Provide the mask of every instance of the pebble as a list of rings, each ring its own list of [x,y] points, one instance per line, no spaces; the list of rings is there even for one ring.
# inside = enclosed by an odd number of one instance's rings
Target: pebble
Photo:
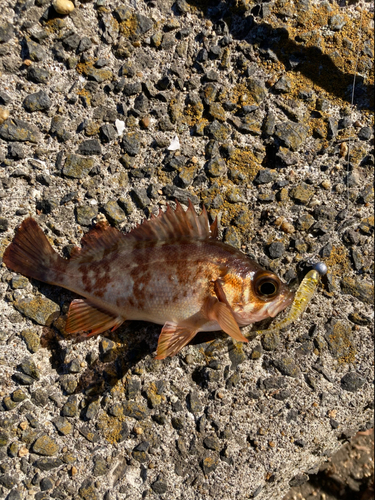
[[[305,205],[309,202],[311,198],[314,194],[315,193],[315,189],[311,186],[303,182],[294,188],[290,190],[290,197],[299,203]]]
[[[31,376],[33,379],[38,380],[40,379],[40,374],[38,369],[34,361],[30,358],[25,358],[27,359],[23,360],[19,366],[20,370],[27,375]]]
[[[9,118],[10,114],[9,110],[6,109],[2,107],[0,107],[0,125]]]
[[[275,130],[275,136],[279,138],[285,145],[285,146],[293,151],[297,151],[302,145],[304,143],[308,133],[308,129],[305,125],[297,123],[291,121],[287,121],[276,125]]]
[[[167,492],[168,490],[168,484],[164,481],[160,479],[159,479],[151,484],[151,488],[155,494],[161,495]]]
[[[350,360],[351,355],[353,355],[354,347],[352,343],[352,332],[351,328],[348,323],[340,320],[335,319],[331,319],[325,326],[326,334],[325,332],[325,337],[331,354],[334,358]]]
[[[69,153],[66,158],[62,172],[64,176],[71,178],[77,179],[81,179],[85,177],[90,172],[94,165],[94,159],[81,156],[79,156],[73,153]]]
[[[38,128],[34,125],[28,123],[22,120],[15,118],[8,119],[0,125],[0,137],[6,141],[16,141],[37,143],[40,142],[40,133]]]
[[[136,133],[126,133],[128,134],[124,134],[122,141],[122,146],[125,152],[129,154],[131,156],[135,156],[139,154],[141,145],[140,144],[140,136]]]
[[[60,312],[60,307],[56,303],[45,297],[39,296],[35,297],[25,298],[16,299],[13,303],[14,307],[22,314],[31,319],[37,323],[44,326],[50,326],[55,319],[59,316]]]
[[[32,450],[36,454],[44,456],[51,456],[55,455],[58,451],[59,447],[55,440],[46,434],[41,436],[33,443]]]
[[[344,276],[340,283],[343,294],[349,294],[363,302],[369,304],[373,304],[374,300],[374,285],[366,282],[360,279],[360,280],[348,276]]]
[[[79,145],[77,153],[78,153],[85,156],[98,155],[102,154],[101,146],[99,141],[96,139],[91,139],[83,141],[80,145]]]
[[[23,104],[24,108],[29,112],[41,111],[45,111],[49,109],[52,104],[50,99],[48,95],[45,91],[40,91],[29,95],[24,99]]]
[[[83,226],[90,226],[98,214],[98,209],[97,205],[85,205],[83,206],[77,206],[75,210],[77,223]]]
[[[259,185],[268,184],[275,181],[277,176],[277,172],[269,169],[264,169],[259,171],[254,181],[254,185]]]
[[[341,378],[341,386],[345,391],[352,392],[356,392],[365,384],[366,380],[360,375],[354,372],[349,372]]]
[[[61,15],[68,15],[73,12],[75,8],[73,2],[69,0],[53,0],[52,5],[56,12]]]
[[[148,413],[148,410],[146,406],[142,403],[141,403],[134,401],[127,401],[123,403],[123,411],[126,416],[134,418],[137,420],[142,420],[147,417]]]
[[[55,426],[57,430],[61,435],[65,436],[72,433],[73,431],[73,426],[68,419],[62,416],[61,417],[57,417],[52,421]]]
[[[268,250],[269,254],[272,259],[280,258],[285,252],[285,247],[283,243],[279,242],[273,242],[268,248]]]

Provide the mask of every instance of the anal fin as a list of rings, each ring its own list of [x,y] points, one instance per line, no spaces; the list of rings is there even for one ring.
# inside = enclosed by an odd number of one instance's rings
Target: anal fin
[[[125,319],[119,316],[115,316],[98,309],[87,300],[83,299],[75,299],[70,305],[65,329],[67,333],[72,333],[89,332],[85,335],[88,337],[98,334],[110,329],[112,331],[119,327],[125,320]]]
[[[166,322],[163,327],[161,333],[159,337],[157,349],[157,354],[156,359],[163,359],[169,356],[172,356],[178,353],[197,333],[198,329],[194,328],[190,328],[186,326],[180,326],[174,323],[170,322]]]

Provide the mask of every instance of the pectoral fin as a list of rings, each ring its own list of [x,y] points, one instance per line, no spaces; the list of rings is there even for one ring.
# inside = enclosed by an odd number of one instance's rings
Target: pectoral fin
[[[202,311],[206,318],[212,321],[216,321],[219,325],[222,330],[233,338],[238,341],[245,342],[249,342],[242,334],[237,323],[229,306],[223,302],[219,302],[215,297],[209,297],[206,301]]]
[[[198,330],[194,328],[190,328],[186,326],[180,326],[174,323],[170,322],[166,322],[164,325],[158,340],[157,354],[156,359],[163,359],[169,356],[172,356],[178,353],[196,334]]]
[[[98,309],[85,299],[76,299],[70,304],[67,321],[65,329],[67,333],[90,332],[85,335],[89,337],[93,335],[98,334],[110,329],[112,331],[119,327],[123,322],[124,318],[112,315]]]

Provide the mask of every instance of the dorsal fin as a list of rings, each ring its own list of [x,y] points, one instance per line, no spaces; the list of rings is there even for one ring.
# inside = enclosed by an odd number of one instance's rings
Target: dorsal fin
[[[217,218],[210,227],[206,210],[204,207],[199,217],[196,213],[193,205],[189,199],[188,209],[185,213],[180,203],[176,201],[176,211],[168,206],[166,212],[159,211],[159,216],[152,216],[127,234],[125,234],[110,226],[107,221],[100,221],[84,235],[81,241],[81,248],[75,246],[71,252],[71,259],[86,258],[90,259],[92,255],[101,250],[105,250],[112,249],[120,240],[122,245],[129,244],[132,240],[141,241],[169,241],[181,239],[187,239],[202,240],[216,238],[218,234],[217,223]]]
[[[176,200],[176,208],[174,211],[169,205],[165,212],[160,211],[157,217],[153,216],[150,220],[145,221],[129,233],[129,236],[139,241],[150,240],[168,241],[183,238],[190,238],[196,240],[203,240],[217,237],[217,220],[210,226],[206,210],[204,207],[199,217],[196,213],[192,203],[189,199],[188,209],[185,213],[180,203]]]
[[[81,248],[77,247],[74,247],[71,252],[71,259],[80,258],[87,256],[94,251],[95,252],[101,249],[107,249],[113,247],[120,239],[124,239],[127,236],[115,228],[109,225],[107,221],[103,220],[95,224],[81,239]]]

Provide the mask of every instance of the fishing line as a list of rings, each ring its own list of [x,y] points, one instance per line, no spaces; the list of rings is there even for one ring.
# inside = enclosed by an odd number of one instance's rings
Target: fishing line
[[[351,97],[351,117],[353,121],[353,116],[354,100],[356,80],[358,64],[360,56],[359,46],[360,46],[362,39],[362,24],[364,7],[362,1],[359,6],[361,10],[360,11],[359,40],[357,46],[357,56],[355,62],[353,81]],[[352,137],[349,135],[348,142],[347,162],[346,177],[347,201],[347,209],[349,209],[350,195],[349,177],[350,167],[350,157],[351,151]]]

